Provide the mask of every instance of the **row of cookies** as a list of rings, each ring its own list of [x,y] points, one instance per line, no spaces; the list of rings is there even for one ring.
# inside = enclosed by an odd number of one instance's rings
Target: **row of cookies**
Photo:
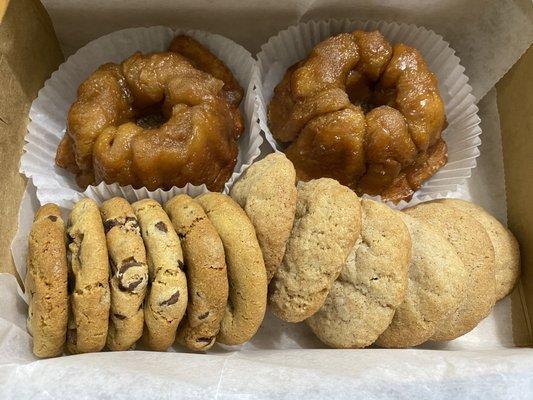
[[[106,347],[110,350],[126,350],[133,347],[141,337],[149,349],[165,351],[176,339],[191,350],[207,350],[217,341],[229,345],[244,343],[254,335],[263,320],[267,298],[267,277],[262,255],[253,226],[243,210],[228,196],[218,193],[208,193],[195,199],[185,195],[178,195],[162,206],[154,200],[142,200],[130,205],[124,198],[114,198],[103,203],[100,208],[91,199],[83,199],[76,204],[70,214],[66,229],[58,207],[51,204],[41,207],[36,214],[29,238],[28,267],[25,286],[29,301],[28,328],[34,339],[33,350],[38,357],[60,356],[65,344],[71,354],[99,351]]]
[[[269,301],[273,314],[287,322],[305,322],[323,343],[336,348],[362,348],[374,343],[383,347],[407,347],[419,345],[427,341],[445,341],[454,339],[470,331],[489,314],[495,302],[511,292],[520,274],[520,257],[518,244],[512,233],[493,217],[480,207],[462,200],[448,199],[424,203],[400,212],[370,199],[360,199],[351,191],[334,180],[324,178],[299,184],[295,219],[282,262],[270,283]]]

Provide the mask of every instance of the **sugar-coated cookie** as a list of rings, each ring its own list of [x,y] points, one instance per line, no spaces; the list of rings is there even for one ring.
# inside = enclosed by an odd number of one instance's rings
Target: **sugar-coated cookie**
[[[390,347],[401,348],[419,345],[430,339],[434,334],[439,322],[457,310],[465,295],[465,290],[467,283],[467,270],[451,244],[441,235],[427,224],[404,213],[397,212],[408,228],[411,238],[412,246],[408,285],[405,299],[396,310],[391,323],[375,343],[382,347]]]
[[[411,240],[408,229],[396,212],[385,205],[368,199],[363,199],[361,203],[362,217],[361,241],[353,248],[338,278],[333,284],[325,302],[318,312],[305,321],[320,340],[331,347],[340,348],[360,348],[368,346],[373,343],[392,321],[395,311],[404,299],[407,286],[408,270],[411,254]]]
[[[468,214],[478,221],[486,230],[493,245],[495,254],[496,301],[508,295],[514,287],[520,275],[520,252],[518,242],[511,231],[481,207],[473,203],[458,199],[443,199],[438,201],[442,204],[456,208]]]
[[[484,318],[489,314],[495,302],[495,267],[494,250],[490,238],[482,225],[469,215],[455,208],[449,207],[437,202],[427,202],[405,210],[408,215],[426,222],[435,229],[451,243],[467,270],[467,281],[465,297],[456,312],[438,323],[436,331],[431,340],[437,341],[452,340],[472,330]]]

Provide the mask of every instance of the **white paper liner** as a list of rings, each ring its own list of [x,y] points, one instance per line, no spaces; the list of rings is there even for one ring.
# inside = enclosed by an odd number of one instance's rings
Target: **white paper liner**
[[[30,110],[30,120],[20,171],[33,180],[37,190],[37,197],[41,203],[52,202],[68,208],[82,197],[90,197],[99,202],[114,196],[122,196],[131,201],[148,197],[163,201],[178,193],[186,192],[194,195],[207,190],[205,185],[197,187],[190,185],[180,188],[175,187],[168,191],[158,190],[151,192],[144,188],[134,190],[131,186],[121,187],[117,184],[108,185],[104,183],[94,186],[89,186],[84,192],[77,186],[74,175],[55,165],[55,155],[57,147],[65,132],[68,109],[75,99],[78,86],[95,70],[101,65],[107,62],[119,63],[137,51],[147,53],[167,50],[171,40],[178,34],[186,34],[197,40],[228,65],[245,91],[245,96],[240,107],[244,117],[245,131],[239,140],[239,153],[234,172],[226,185],[225,191],[243,169],[250,165],[260,154],[259,148],[263,141],[256,122],[257,118],[254,101],[252,76],[257,76],[257,66],[250,53],[241,46],[222,36],[196,30],[173,30],[167,27],[157,26],[146,28],[133,28],[117,31],[92,41],[66,60],[51,77],[40,91]]]
[[[287,68],[307,56],[313,47],[319,42],[333,35],[358,29],[369,31],[378,29],[390,43],[402,42],[418,49],[427,62],[431,70],[438,77],[441,94],[445,104],[448,126],[443,135],[448,147],[448,162],[430,179],[426,181],[409,202],[402,201],[395,207],[402,208],[424,201],[446,197],[458,197],[458,187],[471,176],[471,171],[476,165],[476,159],[479,155],[480,138],[481,130],[479,126],[478,108],[466,75],[455,52],[441,36],[428,29],[407,24],[370,21],[355,21],[345,20],[310,21],[292,26],[269,39],[257,56],[260,76],[255,89],[258,109],[259,123],[267,141],[275,151],[281,151],[281,147],[274,138],[268,127],[267,120],[267,107],[272,97],[274,88],[281,80]],[[379,199],[379,195],[371,198]]]

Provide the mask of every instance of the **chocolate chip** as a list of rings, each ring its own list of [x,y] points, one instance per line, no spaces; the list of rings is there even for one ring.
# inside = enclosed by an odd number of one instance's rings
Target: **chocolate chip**
[[[104,230],[106,234],[114,227],[116,226],[120,226],[121,224],[119,220],[115,219],[109,219],[104,222]]]
[[[201,320],[206,319],[209,315],[210,314],[208,310],[207,312],[204,312],[206,313],[200,315],[199,317],[198,315],[198,319]]]
[[[139,262],[134,259],[134,257],[131,257],[124,259],[121,264],[120,271],[119,269],[119,274],[124,274],[129,268],[137,266],[142,266],[142,263]]]
[[[167,231],[168,233],[168,229],[165,223],[161,221],[160,221],[155,224],[155,226],[156,228],[161,231],[166,233]]]
[[[206,343],[210,343],[213,339],[213,337],[199,337],[201,338],[197,338],[196,341],[199,342]]]
[[[123,282],[119,282],[119,288],[123,291],[133,291],[143,280],[143,278],[139,278],[138,280],[131,283],[127,286],[125,286],[121,283]]]
[[[113,316],[118,319],[121,320],[127,319],[126,318],[126,316],[116,313],[114,313]]]
[[[117,269],[116,264],[111,256],[110,258],[109,256],[109,262],[111,269],[113,273],[114,276],[117,272]]]
[[[168,306],[176,303],[178,300],[180,296],[180,293],[178,289],[169,299],[164,301],[159,304],[161,306]]]
[[[51,215],[49,215],[48,218],[50,220],[53,222],[56,222],[57,220],[57,216]]]

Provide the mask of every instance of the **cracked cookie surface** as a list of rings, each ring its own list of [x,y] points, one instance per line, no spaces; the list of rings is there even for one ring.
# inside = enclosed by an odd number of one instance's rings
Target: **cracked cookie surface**
[[[202,207],[218,232],[224,248],[228,275],[229,291],[228,299],[217,340],[221,343],[231,345],[241,344],[251,339],[259,328],[263,320],[266,308],[267,290],[267,280],[266,271],[262,255],[253,226],[246,214],[231,197],[218,193],[206,193],[195,199]]]
[[[297,193],[296,186],[296,173],[293,165],[283,153],[274,153],[251,165],[234,185],[231,190],[231,196],[245,211],[254,226],[264,258],[268,281],[270,281],[277,270],[282,261],[286,246],[292,227],[295,215]]]
[[[70,215],[67,232],[68,240],[69,282],[70,292],[70,312],[67,339],[67,348],[71,354],[101,351],[105,345],[107,336],[110,304],[109,275],[109,265],[105,234],[98,206],[93,200],[86,198],[76,203]]]
[[[362,230],[360,243],[353,247],[339,276],[333,285],[322,308],[306,321],[312,330],[323,343],[336,348],[361,348],[371,345],[391,322],[396,308],[400,305],[404,298],[407,286],[408,265],[411,257],[411,239],[406,226],[393,210],[383,204],[364,198],[361,202],[362,216]]]
[[[441,235],[425,223],[401,212],[397,212],[408,228],[412,241],[412,256],[409,266],[408,285],[405,299],[397,309],[390,325],[381,335],[375,343],[382,347],[409,347],[416,346],[430,339],[434,333],[439,322],[457,310],[465,295],[465,288],[467,281],[467,271],[452,245]]]
[[[314,314],[322,306],[333,283],[340,273],[348,255],[361,234],[361,211],[359,197],[348,188],[329,178],[323,178],[299,184],[295,219],[282,263],[271,282],[269,299],[272,311],[278,318],[290,322],[300,322]]]
[[[132,207],[138,220],[146,249],[150,283],[151,284],[147,298],[144,305],[144,315],[146,326],[145,342],[151,350],[166,351],[174,342],[177,328],[186,310],[188,299],[187,283],[185,274],[183,270],[184,266],[182,250],[178,236],[174,229],[170,220],[159,203],[150,199],[146,199],[133,203]]]
[[[110,287],[111,295],[110,322],[107,339],[107,349],[115,351],[131,349],[142,335],[144,322],[143,306],[148,280],[148,270],[144,245],[140,232],[140,228],[132,207],[124,198],[117,197],[104,202],[100,209],[105,230],[111,270]]]
[[[67,264],[65,234],[65,226],[59,208],[53,204],[46,204],[39,209],[35,216],[28,242],[27,274],[25,280],[25,289],[28,299],[28,318],[27,323],[28,329],[33,338],[33,353],[38,357],[54,357],[62,354],[66,337],[68,312],[67,275]]]
[[[215,228],[200,205],[188,195],[182,194],[171,199],[164,206],[181,241],[187,275],[187,281],[189,296],[186,315],[179,326],[177,335],[178,341],[191,350],[200,351],[209,349],[215,342],[220,329],[221,321],[226,307],[228,296],[228,281],[224,250],[222,242]]]

